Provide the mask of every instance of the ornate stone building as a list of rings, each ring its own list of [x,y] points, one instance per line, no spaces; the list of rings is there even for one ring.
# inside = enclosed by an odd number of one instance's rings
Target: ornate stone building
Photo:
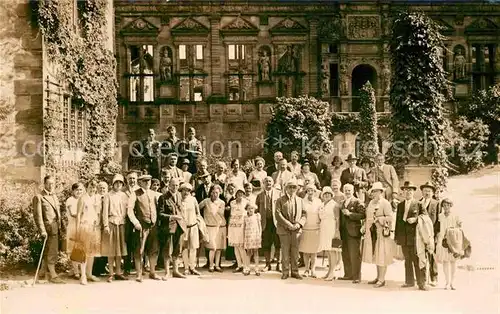
[[[335,112],[359,112],[358,92],[362,85],[369,79],[376,91],[378,112],[389,112],[390,58],[388,47],[392,16],[405,7],[401,3],[389,1],[357,4],[319,1],[201,1],[163,1],[135,2],[115,0],[115,36],[122,104],[118,130],[118,140],[125,143],[143,137],[149,127],[156,128],[161,139],[169,125],[174,124],[182,136],[183,122],[196,127],[205,138],[207,149],[216,151],[222,140],[225,150],[220,153],[237,155],[236,145],[228,152],[230,144],[241,145],[241,154],[245,157],[261,153],[262,146],[257,145],[256,139],[265,134],[265,125],[270,115],[270,104],[276,96],[312,95],[328,101]],[[442,25],[447,47],[443,54],[444,65],[455,85],[455,97],[467,97],[474,91],[500,81],[500,60],[498,52],[500,16],[499,5],[447,4],[446,3],[412,6],[424,11]],[[338,141],[354,142],[355,134],[337,136]]]

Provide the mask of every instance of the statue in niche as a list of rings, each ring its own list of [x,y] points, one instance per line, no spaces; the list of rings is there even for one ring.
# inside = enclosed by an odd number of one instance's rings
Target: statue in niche
[[[321,80],[321,88],[322,94],[324,97],[328,97],[330,93],[329,91],[330,83],[330,76],[328,62],[324,62],[322,63]]]
[[[278,61],[278,72],[298,72],[300,68],[300,47],[296,45],[287,45],[284,53],[280,57]]]
[[[270,81],[271,79],[270,73],[271,69],[271,65],[269,49],[267,47],[263,47],[260,52],[259,63],[259,77],[260,81]]]
[[[340,67],[340,74],[341,86],[340,84],[341,90],[341,94],[344,95],[348,95],[349,93],[349,89],[350,77],[348,74],[347,65],[345,64],[341,64]]]
[[[390,67],[388,63],[384,63],[381,75],[383,83],[383,93],[387,95],[388,94],[390,93],[391,84],[390,80],[391,76],[391,72]]]
[[[462,79],[466,77],[466,59],[463,52],[463,48],[460,46],[455,49],[454,64],[453,62],[454,72],[454,78],[457,79]]]
[[[163,47],[161,54],[159,69],[161,82],[162,81],[163,82],[171,81],[173,76],[172,74],[173,72],[173,67],[171,53],[171,49],[168,47]]]

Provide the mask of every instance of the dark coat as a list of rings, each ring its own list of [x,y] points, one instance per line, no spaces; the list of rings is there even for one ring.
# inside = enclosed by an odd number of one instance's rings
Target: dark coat
[[[356,238],[361,238],[361,230],[362,220],[366,218],[366,210],[364,204],[358,199],[353,197],[346,208],[344,200],[340,205],[340,234],[342,239],[348,236]],[[348,216],[344,215],[343,208],[348,210],[352,213]]]
[[[318,178],[321,185],[321,187],[328,186],[330,186],[332,177],[330,171],[329,173],[328,166],[324,163],[318,160],[318,165],[316,166],[314,161],[310,161],[310,168],[311,172],[315,173]]]
[[[174,196],[170,191],[168,191],[159,197],[158,202],[157,210],[158,214],[158,225],[159,231],[163,234],[174,234],[179,227],[184,231],[184,225],[175,220],[170,220],[170,215],[181,215],[180,204],[181,197],[180,193],[176,193],[177,201]]]
[[[397,209],[395,231],[395,240],[398,245],[405,246],[416,246],[416,229],[417,223],[410,224],[403,220],[404,216],[406,199],[398,203]],[[416,200],[411,200],[411,202],[407,218],[417,217],[422,207],[421,203]]]

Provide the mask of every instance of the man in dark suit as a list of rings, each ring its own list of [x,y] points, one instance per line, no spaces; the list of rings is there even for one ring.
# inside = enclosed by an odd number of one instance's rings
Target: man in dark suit
[[[134,261],[137,274],[136,282],[143,282],[142,273],[142,262],[144,253],[147,251],[149,261],[150,269],[149,277],[154,280],[160,280],[155,271],[158,255],[159,247],[157,229],[157,212],[156,205],[158,200],[156,193],[150,190],[152,176],[148,175],[141,175],[138,180],[140,188],[130,195],[127,214],[131,222],[135,229],[133,235],[135,242]]]
[[[262,236],[262,248],[266,262],[265,270],[271,270],[271,248],[273,244],[277,253],[277,263],[276,270],[279,271],[279,256],[280,244],[279,237],[276,232],[276,201],[280,198],[281,192],[274,188],[273,189],[274,182],[272,178],[268,176],[264,180],[264,190],[256,196],[257,213],[260,213],[261,218]]]
[[[310,167],[311,172],[315,173],[319,180],[321,187],[321,188],[325,186],[330,186],[331,184],[331,180],[332,178],[330,173],[326,164],[321,161],[320,160],[321,155],[319,151],[314,151],[311,158]]]
[[[359,197],[359,193],[360,189],[368,186],[368,179],[365,170],[356,166],[357,158],[353,154],[349,154],[346,160],[348,167],[342,171],[340,180],[341,182],[341,188],[342,190],[345,184],[350,184],[354,186],[355,197]]]
[[[421,208],[421,203],[414,199],[414,192],[416,191],[417,187],[407,180],[400,189],[404,194],[404,200],[398,204],[396,217],[395,236],[396,243],[401,246],[405,261],[405,284],[401,287],[406,288],[415,286],[415,275],[420,290],[428,290],[425,286],[425,267],[422,271],[419,266],[419,261],[416,250],[416,234],[417,218]]]
[[[61,234],[62,222],[59,202],[57,197],[54,192],[55,188],[55,179],[51,176],[46,176],[44,179],[44,188],[42,192],[33,197],[32,204],[35,223],[38,230],[46,242],[45,250],[43,252],[42,271],[46,273],[47,270],[49,273],[49,281],[53,283],[65,283],[56,273],[55,266],[58,258],[59,246],[59,242]]]
[[[162,144],[156,140],[156,135],[154,129],[149,129],[147,138],[141,141],[140,145],[135,145],[133,149],[133,155],[138,158],[142,159],[142,166],[155,178],[160,179],[161,158],[160,157],[161,153],[160,149]]]
[[[283,159],[283,155],[281,151],[280,153],[279,151],[274,153],[274,163],[268,166],[266,170],[268,176],[272,176],[275,172],[279,171],[280,167],[279,166],[279,162]]]
[[[420,201],[422,205],[423,209],[425,209],[433,224],[434,233],[435,237],[435,245],[437,240],[437,235],[439,232],[439,223],[438,219],[440,211],[439,205],[439,201],[433,197],[436,190],[435,186],[431,182],[427,182],[420,186],[421,191],[423,196]],[[434,287],[437,285],[438,277],[438,267],[435,258],[435,249],[433,254],[429,254],[428,259],[429,259],[430,277],[430,285]]]
[[[178,263],[177,263],[181,249],[181,236],[185,231],[186,227],[182,220],[180,203],[181,197],[178,191],[180,184],[179,179],[175,178],[169,181],[168,189],[166,193],[160,196],[158,200],[158,228],[164,261],[165,269],[165,276],[161,279],[167,280],[170,275],[169,265],[171,260],[173,267],[172,276],[176,278],[187,278],[178,271]]]
[[[305,214],[303,199],[299,198],[296,194],[298,187],[296,180],[292,179],[286,183],[285,190],[285,194],[276,201],[277,234],[279,235],[280,239],[282,259],[282,279],[287,279],[289,276],[291,267],[291,278],[302,279],[302,277],[298,271],[298,265],[299,253],[298,249],[299,239],[306,218]]]
[[[126,242],[128,255],[124,257],[124,274],[129,275],[132,269],[133,265],[133,253],[135,249],[134,244],[135,246],[134,227],[127,216],[125,227],[125,240]],[[139,187],[137,184],[138,175],[136,171],[130,171],[126,177],[126,185],[123,190],[123,191],[127,196],[130,199],[132,195]]]
[[[350,184],[345,184],[343,190],[346,199],[341,203],[340,210],[340,235],[342,242],[342,257],[344,268],[344,276],[340,280],[352,280],[355,284],[360,283],[361,277],[361,250],[360,246],[361,242],[361,221],[366,218],[365,208],[361,201],[354,197],[354,187]]]
[[[198,202],[199,203],[210,196],[209,193],[212,186],[212,182],[210,173],[206,171],[198,175],[199,180],[200,178],[201,184],[198,184],[197,188],[195,190],[195,197]],[[202,215],[203,217],[203,213],[201,213]]]

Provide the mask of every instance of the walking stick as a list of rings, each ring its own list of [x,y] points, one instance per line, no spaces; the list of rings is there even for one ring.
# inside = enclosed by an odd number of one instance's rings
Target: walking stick
[[[323,252],[322,257],[322,267],[324,267],[325,255],[325,250],[323,250],[322,254]]]
[[[38,278],[38,274],[40,269],[42,260],[43,260],[44,252],[46,244],[48,237],[47,235],[44,239],[41,254],[38,263],[34,279],[33,280],[32,286],[34,286]]]

